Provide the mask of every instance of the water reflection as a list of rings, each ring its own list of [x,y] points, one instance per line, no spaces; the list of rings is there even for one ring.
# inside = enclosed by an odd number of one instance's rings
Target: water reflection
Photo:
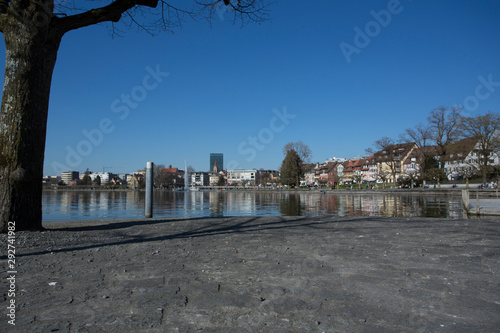
[[[311,195],[306,195],[306,201],[302,208],[303,213],[297,215],[327,215],[350,216],[369,216],[392,217],[439,217],[456,218],[463,217],[463,211],[461,207],[460,198],[448,196],[396,195],[398,194],[345,194],[333,195],[329,193],[327,194]]]
[[[280,202],[280,211],[282,215],[289,216],[301,216],[304,206],[301,201],[301,196],[302,195],[294,193],[296,194],[285,194],[281,195]]]
[[[138,192],[132,191],[44,191],[42,198],[43,220],[68,220],[108,218],[127,217],[130,213],[140,216],[144,210],[144,195]]]
[[[154,192],[154,217],[231,216],[275,216],[279,215],[296,216],[319,216],[324,215],[347,216],[415,217],[438,217],[455,218],[464,217],[459,197],[411,195],[405,194],[341,193],[258,191],[197,191],[193,192]],[[144,193],[139,191],[46,191],[43,195],[43,217],[45,221],[114,218],[139,218],[144,216]]]

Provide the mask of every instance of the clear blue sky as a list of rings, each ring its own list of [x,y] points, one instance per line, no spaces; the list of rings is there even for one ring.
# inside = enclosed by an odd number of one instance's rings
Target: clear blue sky
[[[349,158],[361,154],[382,136],[397,138],[405,129],[425,120],[430,110],[440,105],[449,106],[469,102],[467,112],[472,115],[500,109],[500,1],[409,1],[358,1],[280,1],[271,6],[271,21],[243,27],[231,25],[229,13],[215,17],[212,25],[187,21],[173,34],[164,34],[152,37],[143,32],[129,31],[121,38],[111,38],[106,26],[94,26],[69,33],[63,39],[53,77],[44,170],[44,175],[56,175],[55,164],[64,169],[102,171],[104,166],[117,173],[131,172],[145,167],[147,160],[184,169],[184,161],[199,171],[208,171],[210,152],[223,152],[225,168],[255,168],[278,169],[283,157],[282,148],[287,142],[302,140],[313,152],[312,160],[321,162],[333,156]],[[367,32],[369,40],[357,36],[359,30]],[[346,50],[358,49],[346,58]],[[377,22],[373,13],[378,13],[381,23]],[[90,140],[83,132],[92,133]],[[4,57],[3,42],[0,54]]]

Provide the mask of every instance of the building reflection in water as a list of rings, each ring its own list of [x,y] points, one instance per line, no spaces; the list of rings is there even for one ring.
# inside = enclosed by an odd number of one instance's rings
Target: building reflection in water
[[[324,215],[347,216],[369,216],[392,217],[439,217],[456,218],[463,217],[461,206],[458,198],[452,197],[407,195],[391,194],[341,194],[337,195],[329,193],[310,194],[308,193],[291,193],[282,195],[280,203],[280,211],[282,215],[308,215],[319,216]]]
[[[455,218],[464,217],[459,197],[443,196],[432,196],[401,194],[343,193],[339,194],[318,192],[244,191],[228,191],[154,192],[154,217],[229,216],[274,216],[278,215],[297,216],[320,216],[324,215],[343,216],[419,217],[440,217]],[[121,218],[144,217],[144,192],[138,191],[47,191],[42,195],[44,221],[88,219]]]

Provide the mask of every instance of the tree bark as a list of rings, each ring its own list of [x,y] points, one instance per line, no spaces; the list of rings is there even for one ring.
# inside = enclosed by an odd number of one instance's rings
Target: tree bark
[[[51,80],[62,33],[50,27],[51,16],[39,17],[40,11],[31,13],[29,9],[18,10],[21,15],[11,15],[9,19],[2,22],[2,31],[4,35],[6,51],[5,75],[0,118],[0,232],[6,232],[9,221],[16,223],[16,230],[42,230],[42,182],[47,120]]]

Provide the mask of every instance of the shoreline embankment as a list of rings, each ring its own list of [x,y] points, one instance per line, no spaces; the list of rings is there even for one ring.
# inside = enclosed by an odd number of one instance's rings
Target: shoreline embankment
[[[200,187],[193,191],[240,191],[263,192],[294,193],[315,193],[346,194],[352,193],[361,194],[394,194],[437,195],[453,195],[460,196],[462,190],[466,189],[465,186],[460,186],[454,187],[447,185],[440,188],[417,188],[413,189],[405,188],[388,188],[384,189],[380,188],[376,189],[359,188],[347,189],[285,189],[259,188],[254,188],[232,187],[228,188],[220,187]],[[59,186],[57,187],[44,187],[44,191],[105,191],[144,192],[143,189],[109,188],[103,187],[65,186]],[[477,194],[481,197],[500,197],[499,189],[485,188],[481,189],[471,185],[468,189],[471,193]],[[155,191],[176,192],[185,192],[183,190],[154,189]]]

